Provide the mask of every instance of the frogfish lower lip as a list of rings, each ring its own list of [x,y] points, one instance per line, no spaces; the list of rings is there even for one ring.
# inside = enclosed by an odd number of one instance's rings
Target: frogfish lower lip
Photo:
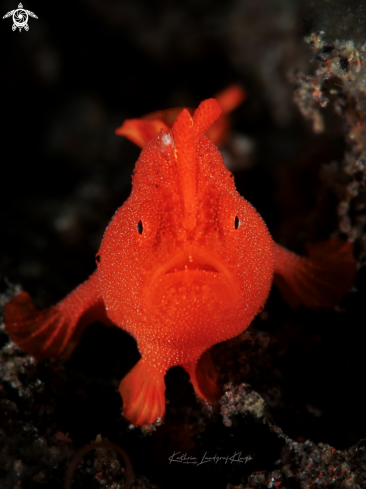
[[[188,247],[181,250],[156,270],[152,277],[152,282],[162,279],[166,275],[180,275],[184,272],[188,272],[187,276],[196,275],[200,272],[204,272],[208,274],[227,274],[228,272],[219,259],[213,256],[208,252],[200,248],[192,247]],[[173,280],[172,276],[169,280]]]
[[[178,263],[170,268],[165,272],[167,274],[184,271],[186,270],[190,271],[197,270],[207,272],[215,273],[219,273],[219,272],[216,267],[208,263],[202,263],[195,261],[189,261],[189,259],[187,263],[187,261],[183,261]]]
[[[227,303],[228,306],[235,301],[240,293],[237,284],[237,277],[234,277],[233,272],[226,267],[219,258],[212,256],[210,252],[202,248],[190,247],[186,247],[180,251],[155,270],[148,281],[147,285],[144,292],[145,304],[149,307],[158,307],[162,305],[167,292],[171,296],[173,290],[185,290],[189,295],[189,290],[198,298],[200,293],[199,290],[210,290],[216,296],[218,301]],[[177,299],[179,302],[179,293]],[[193,292],[193,287],[196,292]]]

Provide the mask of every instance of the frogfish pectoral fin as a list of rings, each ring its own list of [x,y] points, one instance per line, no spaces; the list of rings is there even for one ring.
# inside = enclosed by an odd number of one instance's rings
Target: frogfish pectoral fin
[[[123,402],[123,416],[135,426],[149,425],[163,417],[165,413],[165,385],[164,378],[165,372],[153,369],[143,357],[123,379],[119,385],[119,389]]]
[[[356,262],[353,256],[351,243],[337,239],[330,240],[314,244],[309,247],[308,257],[301,257],[276,244],[274,246],[274,282],[287,302],[293,307],[303,304],[310,308],[324,307],[329,308],[334,307],[350,289],[354,281],[356,270]]]
[[[208,349],[202,354],[197,363],[193,363],[182,365],[185,370],[189,373],[192,384],[197,395],[208,402],[217,402],[221,396],[220,390],[217,384],[217,379],[218,377],[216,368],[213,362],[210,349]]]
[[[85,328],[94,321],[101,321],[107,324],[111,324],[106,315],[103,301],[99,293],[97,271],[87,281],[82,284],[58,304],[42,311],[37,310],[31,298],[28,293],[23,292],[9,301],[5,307],[4,321],[6,330],[19,348],[39,359],[62,357],[63,361],[69,357],[76,346]]]

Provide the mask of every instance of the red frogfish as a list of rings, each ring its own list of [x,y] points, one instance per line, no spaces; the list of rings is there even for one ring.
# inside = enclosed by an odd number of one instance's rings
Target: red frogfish
[[[134,425],[148,425],[163,417],[165,412],[165,374],[170,367],[181,366],[187,371],[197,396],[211,403],[220,398],[216,371],[210,352],[212,346],[241,334],[265,305],[273,280],[292,307],[301,304],[311,308],[333,307],[351,287],[356,267],[350,243],[335,239],[312,246],[308,257],[300,257],[275,243],[260,215],[236,190],[234,179],[215,144],[226,130],[225,121],[219,119],[221,108],[217,99],[209,99],[202,102],[196,110],[176,109],[125,122],[116,132],[130,138],[143,148],[133,174],[133,187],[130,197],[116,212],[106,230],[96,257],[97,269],[88,279],[56,305],[42,311],[36,309],[29,295],[24,291],[10,301],[5,307],[5,328],[18,347],[37,358],[69,358],[87,325],[96,321],[124,329],[136,339],[142,357],[120,383],[119,389],[123,402],[123,415]],[[233,89],[231,93],[236,101],[230,105],[230,91],[225,105],[225,96],[221,101],[227,112],[240,101],[241,93]]]

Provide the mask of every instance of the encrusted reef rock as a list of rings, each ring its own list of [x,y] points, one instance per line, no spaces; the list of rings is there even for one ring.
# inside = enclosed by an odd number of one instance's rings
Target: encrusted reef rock
[[[366,179],[366,70],[366,35],[364,44],[358,45],[351,39],[337,40],[333,42],[325,41],[325,32],[321,31],[307,36],[305,40],[313,50],[314,73],[309,75],[299,72],[290,74],[290,79],[296,86],[294,94],[294,99],[304,117],[312,121],[314,132],[321,133],[325,130],[324,108],[330,105],[333,110],[343,121],[345,135],[346,149],[342,159],[323,165],[321,172],[321,177],[325,185],[334,192],[338,200],[339,232],[354,242],[360,265],[364,265],[366,261],[366,236],[365,231],[366,215],[365,211],[366,197],[365,183]]]

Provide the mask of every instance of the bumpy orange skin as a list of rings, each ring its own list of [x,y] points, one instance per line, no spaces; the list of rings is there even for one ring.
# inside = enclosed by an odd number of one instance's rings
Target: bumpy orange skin
[[[197,145],[197,222],[194,229],[188,230],[183,227],[180,183],[177,175],[172,136],[164,134],[149,143],[142,152],[136,166],[131,196],[117,212],[106,230],[99,252],[100,260],[98,267],[103,295],[109,318],[117,325],[130,332],[137,340],[142,355],[149,358],[150,365],[165,372],[168,367],[197,361],[201,354],[212,345],[237,335],[247,327],[263,305],[268,295],[273,275],[273,242],[265,224],[254,208],[237,193],[232,176],[224,165],[219,151],[207,137],[201,136]],[[141,220],[144,231],[139,235],[137,224]],[[236,230],[236,217],[240,223]]]
[[[57,304],[44,311],[37,311],[26,291],[12,299],[5,307],[5,327],[17,345],[37,358],[68,358],[87,325],[96,320],[125,329],[136,338],[142,357],[120,384],[124,416],[135,425],[147,425],[163,417],[165,410],[165,390],[164,375],[170,367],[180,365],[188,372],[196,394],[207,401],[216,401],[220,395],[217,383],[217,375],[210,353],[210,346],[237,335],[246,329],[266,301],[273,279],[291,306],[302,304],[312,308],[335,306],[352,285],[356,268],[350,244],[335,239],[311,246],[308,258],[300,257],[274,243],[262,219],[252,206],[236,192],[232,174],[227,170],[216,145],[203,134],[211,129],[213,139],[218,140],[227,127],[226,118],[220,120],[220,105],[215,99],[210,99],[201,103],[195,112],[182,109],[171,126],[172,111],[168,111],[161,120],[146,118],[128,121],[118,131],[144,148],[134,170],[132,195],[116,213],[105,232],[98,255],[98,268],[90,278]],[[244,96],[236,86],[220,95],[225,114]]]

